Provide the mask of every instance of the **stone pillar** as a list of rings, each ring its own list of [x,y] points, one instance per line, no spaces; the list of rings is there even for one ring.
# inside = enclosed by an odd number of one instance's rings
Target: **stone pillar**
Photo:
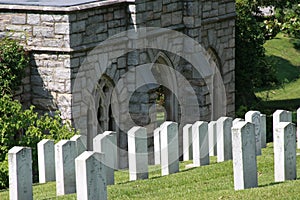
[[[208,132],[209,148],[209,155],[212,156],[217,156],[217,122],[215,121],[210,121],[212,122],[208,123]]]
[[[69,140],[74,141],[75,141],[76,145],[77,153],[78,156],[83,153],[83,152],[87,150],[87,137],[84,135],[75,135]]]
[[[56,144],[55,145],[55,160],[56,166],[55,164],[56,174],[56,188],[57,196],[59,196],[76,192],[75,168],[75,159],[77,156],[76,142],[74,141],[66,140],[62,140]]]
[[[261,155],[261,115],[260,117],[261,113],[258,111],[248,111],[245,115],[245,121],[248,122],[253,123],[255,124],[255,128],[256,146],[256,155]]]
[[[166,121],[160,126],[161,134],[161,168],[162,176],[167,175],[178,172],[179,170],[179,165],[178,134],[178,124],[174,122]]]
[[[55,181],[55,166],[54,147],[54,140],[44,139],[37,144],[38,156],[39,179],[39,183],[44,183],[52,181]]]
[[[261,148],[266,148],[267,141],[267,137],[266,139],[267,136],[266,133],[267,135],[266,124],[266,115],[264,114],[262,114],[260,115],[261,119]]]
[[[232,118],[228,117],[220,117],[217,121],[217,139],[218,137],[217,144],[217,153],[218,151],[217,158],[217,162],[221,162],[232,159],[232,141],[231,132],[232,122]]]
[[[154,153],[155,165],[157,165],[161,164],[161,158],[160,143],[160,129],[159,127],[155,129],[154,132]]]
[[[193,165],[197,167],[198,166],[209,165],[209,160],[210,162],[209,156],[208,137],[208,122],[198,121],[194,123],[192,127],[193,137]]]
[[[193,148],[192,144],[193,140],[192,133],[192,124],[186,124],[183,128],[183,161],[193,160]]]
[[[93,150],[96,152],[100,153],[104,153],[104,157],[103,162],[106,174],[106,181],[107,185],[113,185],[114,183],[114,172],[116,165],[117,154],[116,143],[116,137],[115,132],[107,131],[102,134],[98,134],[93,140]]]
[[[16,146],[9,150],[8,154],[9,176],[9,192],[10,200],[32,200],[33,198],[32,185],[32,160],[31,149],[27,147],[20,147]]]
[[[233,162],[234,182],[234,186],[235,190],[239,190],[256,187],[258,186],[257,168],[256,153],[256,143],[255,128],[255,124],[248,122],[237,122],[232,128],[232,150]]]
[[[141,179],[147,179],[148,177],[148,165],[147,136],[147,132],[146,128],[137,126],[132,128],[128,131],[128,153],[129,167],[130,179],[131,181]]]
[[[297,111],[297,146],[299,150],[300,148],[300,107]]]
[[[274,164],[275,182],[281,182],[287,180],[294,180],[297,178],[296,173],[296,132],[295,125],[289,122],[281,122],[276,126],[274,134]]]
[[[86,151],[75,159],[76,171],[76,183],[77,199],[79,200],[100,199],[107,200],[107,189],[105,171],[104,165],[103,163],[105,155],[97,152]]]

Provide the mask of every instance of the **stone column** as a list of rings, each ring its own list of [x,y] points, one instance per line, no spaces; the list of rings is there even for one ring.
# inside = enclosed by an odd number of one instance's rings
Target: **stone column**
[[[299,150],[300,148],[300,107],[297,111],[297,146]]]
[[[87,150],[87,137],[84,135],[75,135],[69,140],[74,141],[76,142],[77,155],[79,156],[82,153]]]
[[[192,124],[186,124],[183,128],[183,161],[193,160],[193,155],[192,136]]]
[[[208,131],[209,147],[209,155],[212,156],[217,156],[217,122],[215,121],[210,121],[212,122],[208,123]]]
[[[161,134],[161,166],[162,176],[168,175],[179,171],[179,163],[178,134],[178,124],[174,122],[166,121],[160,126]]]
[[[266,133],[267,135],[266,128],[266,115],[264,114],[259,115],[261,116],[261,148],[266,148],[267,141],[267,137],[266,139],[267,136]]]
[[[209,156],[208,137],[208,122],[198,121],[194,123],[192,127],[193,137],[193,162],[194,166],[198,166],[209,165]]]
[[[104,158],[104,154],[88,151],[86,151],[75,159],[76,171],[76,183],[77,199],[79,200],[100,199],[107,200],[107,189],[105,172],[104,163],[103,165]]]
[[[116,143],[116,137],[115,132],[107,131],[102,134],[98,134],[93,140],[93,150],[96,152],[100,153],[104,153],[104,157],[103,162],[106,174],[106,181],[107,185],[113,185],[114,183],[114,172],[116,165],[117,154]]]
[[[154,153],[155,165],[159,165],[161,162],[161,158],[160,143],[160,129],[159,127],[155,129],[153,135],[154,133]]]
[[[146,128],[136,126],[136,127],[131,128],[128,132],[128,153],[129,167],[130,179],[131,181],[141,179],[147,179],[148,177],[148,165],[147,136],[147,132]]]
[[[232,122],[232,118],[228,117],[220,117],[217,121],[217,139],[218,137],[217,144],[217,153],[218,151],[217,158],[217,162],[221,162],[232,159],[232,141],[231,132]]]
[[[55,181],[55,166],[54,147],[54,140],[44,139],[37,144],[38,156],[39,179],[39,183],[44,183],[52,181]]]
[[[234,186],[235,190],[239,190],[256,187],[258,186],[257,170],[256,151],[256,143],[255,128],[255,124],[248,122],[237,122],[232,128],[232,148],[234,180]]]
[[[75,159],[77,156],[76,142],[74,141],[66,140],[62,140],[56,144],[55,145],[55,160],[56,166],[55,164],[56,174],[56,190],[57,196],[59,196],[76,192],[75,168]]]
[[[33,198],[32,185],[32,161],[31,148],[25,147],[20,147],[16,146],[9,150],[8,154],[9,176],[9,192],[10,200],[32,200]]]
[[[281,122],[276,126],[274,134],[274,164],[275,182],[281,182],[287,180],[294,180],[297,178],[296,173],[296,130],[295,125],[289,122]]]
[[[248,111],[245,115],[245,121],[248,122],[253,123],[255,124],[255,128],[256,146],[256,155],[261,155],[261,115],[260,117],[261,113],[258,111]]]

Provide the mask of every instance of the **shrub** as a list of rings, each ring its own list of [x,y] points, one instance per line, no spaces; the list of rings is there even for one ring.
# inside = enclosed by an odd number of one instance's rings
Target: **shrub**
[[[0,40],[0,90],[3,96],[5,94],[10,94],[18,88],[25,73],[24,72],[26,67],[28,67],[29,59],[28,52],[24,50],[24,48],[15,40],[10,39],[6,37]]]
[[[23,109],[21,104],[17,101],[13,101],[10,96],[6,95],[0,98],[0,169],[0,188],[8,187],[5,175],[8,176],[7,172],[7,168],[4,166],[6,162],[5,161],[6,156],[9,150],[10,149],[15,146],[22,146],[31,147],[32,149],[33,167],[34,181],[38,180],[37,179],[37,143],[43,139],[53,139],[56,141],[63,139],[68,139],[77,133],[76,131],[71,127],[69,123],[64,124],[59,115],[59,113],[55,113],[53,117],[47,114],[40,116],[34,111],[34,107],[32,106],[28,109]]]

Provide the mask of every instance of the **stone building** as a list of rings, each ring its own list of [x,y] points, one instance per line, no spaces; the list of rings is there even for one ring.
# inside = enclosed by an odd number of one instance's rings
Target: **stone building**
[[[63,119],[72,121],[77,129],[83,134],[88,136],[88,145],[91,149],[92,137],[107,130],[117,131],[119,151],[119,168],[127,167],[127,130],[134,125],[147,126],[149,134],[148,152],[153,152],[152,134],[154,129],[159,125],[157,121],[158,111],[164,120],[171,120],[179,123],[180,131],[185,124],[201,120],[209,121],[225,115],[234,116],[235,90],[235,78],[234,74],[235,64],[235,1],[231,0],[122,0],[107,0],[37,1],[16,0],[13,6],[9,0],[0,0],[0,36],[8,35],[21,40],[25,47],[31,52],[32,58],[27,86],[23,87],[21,101],[35,105],[38,110],[45,112],[59,110]],[[180,156],[182,153],[182,138],[180,133]],[[153,160],[150,155],[149,163]]]

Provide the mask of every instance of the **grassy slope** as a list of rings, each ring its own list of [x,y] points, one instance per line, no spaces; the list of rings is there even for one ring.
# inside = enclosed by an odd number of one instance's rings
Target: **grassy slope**
[[[275,67],[277,71],[277,77],[281,83],[284,83],[282,87],[278,88],[279,87],[269,88],[256,93],[256,95],[266,101],[273,100],[300,99],[300,52],[299,48],[300,40],[298,40],[286,37],[282,34],[278,34],[277,37],[269,41],[265,45],[267,55]]]
[[[159,166],[151,167],[150,180],[145,180],[132,182],[128,182],[129,177],[127,171],[122,171],[116,172],[116,185],[108,187],[108,198],[111,199],[194,199],[276,199],[295,199],[299,198],[300,182],[300,166],[297,167],[298,175],[298,179],[294,181],[287,181],[283,183],[274,183],[273,158],[273,153],[272,144],[268,144],[268,148],[263,149],[263,155],[258,157],[258,164],[259,184],[258,188],[239,191],[234,191],[233,186],[233,180],[232,161],[220,163],[216,163],[216,157],[212,158],[211,165],[185,170],[184,169],[186,162],[181,164],[181,169],[179,173],[163,177],[160,176]],[[55,194],[55,183],[49,183],[34,186],[34,199],[56,199]],[[72,194],[56,198],[59,199],[76,199],[76,195]],[[8,199],[8,192],[4,191],[0,193],[0,200]],[[297,162],[300,163],[300,158],[298,155]]]

